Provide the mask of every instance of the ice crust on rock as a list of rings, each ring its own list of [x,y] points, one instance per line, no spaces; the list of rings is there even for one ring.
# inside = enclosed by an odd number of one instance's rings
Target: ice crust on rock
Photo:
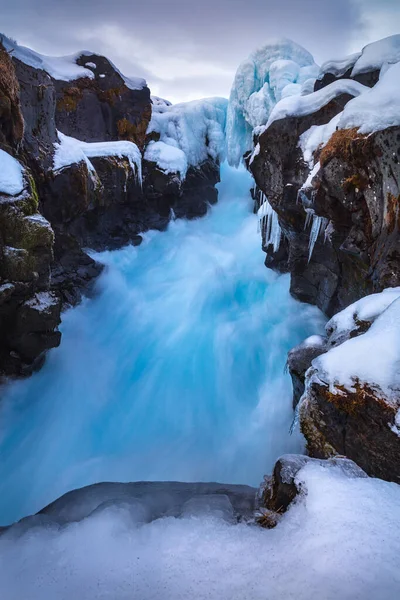
[[[308,461],[295,475],[295,484],[305,491],[283,516],[275,529],[268,530],[229,520],[230,507],[226,500],[199,503],[190,499],[178,516],[166,516],[146,523],[149,510],[144,499],[128,502],[111,500],[84,518],[62,526],[49,514],[37,515],[11,528],[0,536],[0,577],[4,599],[66,600],[76,596],[81,600],[98,600],[113,597],[123,600],[183,599],[193,597],[199,600],[263,600],[267,598],[295,598],[299,600],[314,598],[350,600],[357,598],[392,600],[400,594],[398,558],[400,551],[400,486],[377,479],[363,477],[338,461]]]
[[[148,129],[148,133],[157,132],[160,136],[159,142],[150,143],[146,152],[146,160],[156,160],[160,168],[168,173],[178,170],[184,178],[188,166],[198,166],[209,158],[218,161],[223,161],[225,157],[225,131],[227,104],[227,100],[223,98],[210,98],[202,100],[198,100],[172,105],[164,101],[153,104],[152,116]]]
[[[107,142],[94,142],[90,143],[81,141],[58,132],[59,143],[54,144],[55,148],[53,167],[55,171],[82,161],[86,162],[90,171],[94,173],[94,168],[89,158],[112,156],[122,158],[127,158],[138,179],[140,185],[142,180],[142,159],[140,151],[136,144],[132,142],[123,140]]]
[[[299,45],[289,40],[282,40],[275,43],[268,44],[253,52],[238,68],[230,95],[227,120],[227,148],[228,160],[231,165],[236,166],[241,162],[243,154],[252,149],[252,141],[253,129],[266,123],[270,113],[277,102],[288,94],[300,94],[302,86],[311,79],[315,79],[318,73],[318,69],[311,54]]]
[[[0,193],[4,193],[10,195],[16,195],[22,192],[24,187],[23,176],[23,168],[19,162],[5,151],[0,149]]]

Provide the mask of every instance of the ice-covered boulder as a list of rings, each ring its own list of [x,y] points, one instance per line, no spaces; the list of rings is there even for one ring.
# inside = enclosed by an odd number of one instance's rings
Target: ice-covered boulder
[[[227,138],[227,151],[229,163],[236,166],[240,163],[244,154],[253,148],[253,129],[266,124],[271,111],[277,102],[290,95],[300,95],[302,91],[302,85],[310,87],[310,79],[315,79],[319,70],[311,54],[299,45],[289,40],[282,40],[276,43],[270,43],[255,51],[240,65],[236,73],[230,96],[228,110],[226,134]]]
[[[398,366],[400,359],[399,335],[400,329],[400,288],[390,288],[381,293],[368,296],[350,306],[336,315],[327,324],[327,351],[313,360],[305,378],[305,392],[301,402],[300,415],[301,428],[307,440],[308,450],[312,456],[325,457],[336,454],[345,455],[353,460],[371,475],[398,482],[400,481],[400,382]]]

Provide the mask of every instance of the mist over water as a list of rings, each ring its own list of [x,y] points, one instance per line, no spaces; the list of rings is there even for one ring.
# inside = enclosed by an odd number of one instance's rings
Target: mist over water
[[[172,480],[189,481],[214,481],[257,485],[282,453],[303,451],[301,435],[288,433],[293,416],[290,378],[284,371],[287,351],[306,336],[321,332],[325,320],[316,308],[301,304],[289,297],[289,276],[279,276],[266,268],[250,194],[251,179],[244,170],[233,170],[223,166],[219,202],[202,220],[172,222],[167,232],[147,232],[142,245],[97,255],[108,266],[98,282],[98,295],[63,315],[61,347],[49,353],[44,369],[29,379],[6,387],[0,407],[0,524],[5,524],[37,510],[68,490],[98,481]]]

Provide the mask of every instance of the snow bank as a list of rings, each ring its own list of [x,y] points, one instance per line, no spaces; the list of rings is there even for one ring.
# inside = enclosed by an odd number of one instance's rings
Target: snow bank
[[[141,154],[138,147],[134,143],[127,141],[98,142],[86,143],[58,132],[59,143],[55,143],[55,152],[53,166],[53,170],[58,170],[78,162],[85,161],[90,171],[95,171],[90,158],[111,156],[128,159],[132,168],[137,175],[139,182],[141,183],[142,174],[141,163]]]
[[[400,61],[400,34],[390,36],[369,44],[363,48],[361,55],[355,63],[351,75],[353,77],[362,73],[381,69],[383,65],[396,63]]]
[[[313,59],[312,55],[299,45],[289,40],[283,40],[273,44],[268,44],[252,53],[239,67],[236,73],[230,96],[227,119],[227,149],[229,163],[235,167],[239,164],[244,153],[252,149],[252,137],[253,129],[266,123],[270,113],[276,103],[288,94],[300,94],[303,84],[310,86],[310,79],[315,79],[318,73],[318,68]]]
[[[3,599],[64,600],[76,597],[82,600],[117,598],[121,600],[182,600],[188,598],[215,600],[259,600],[284,598],[338,600],[371,599],[392,600],[400,595],[400,575],[398,567],[400,548],[400,486],[376,479],[358,477],[336,465],[309,462],[297,473],[296,480],[306,491],[282,518],[275,530],[266,530],[243,523],[232,524],[227,498],[207,504],[188,501],[178,517],[163,517],[147,523],[149,507],[140,500],[106,502],[85,518],[60,527],[49,515],[38,515],[0,535],[0,577]]]
[[[353,319],[358,318],[365,320],[373,319],[382,308],[383,311],[374,321],[366,333],[347,340],[313,361],[312,366],[317,372],[318,379],[327,384],[332,392],[339,393],[335,386],[340,385],[350,391],[354,391],[356,383],[366,384],[375,389],[380,389],[382,394],[390,401],[398,404],[400,391],[400,308],[399,287],[381,294],[366,298],[355,308],[350,307],[342,314],[336,315],[336,324],[343,328],[351,326],[350,311],[355,311]],[[338,337],[338,330],[334,333]]]
[[[400,71],[400,62],[399,62],[388,67],[382,71],[380,79],[373,88],[369,88],[358,97],[351,100],[345,107],[337,127],[341,129],[358,128],[359,133],[366,134],[385,129],[392,126],[396,126],[400,125],[400,95],[399,91]]]
[[[274,121],[289,117],[300,117],[315,113],[339,95],[344,94],[348,94],[352,96],[358,96],[371,89],[355,81],[345,79],[334,82],[320,90],[306,96],[298,95],[282,99],[274,108],[271,113],[267,122],[266,126],[258,128],[257,133],[260,134],[267,129]]]
[[[4,193],[10,195],[15,195],[21,193],[24,187],[23,178],[23,169],[20,163],[10,155],[4,151],[0,149],[0,193]]]
[[[159,167],[171,173],[178,164],[180,172],[185,173],[187,166],[197,166],[209,158],[222,161],[225,155],[225,131],[227,100],[222,98],[211,98],[172,105],[164,102],[153,104],[152,116],[147,133],[156,132],[160,134],[160,143],[150,144],[146,154],[149,160],[153,160],[157,155],[160,159]],[[186,168],[183,167],[186,158]],[[172,150],[166,148],[168,145]]]
[[[44,70],[52,77],[57,80],[70,81],[85,77],[92,79],[96,78],[92,69],[96,68],[95,64],[90,62],[86,63],[87,68],[81,66],[76,64],[76,60],[83,56],[96,56],[96,53],[89,51],[81,51],[68,56],[56,57],[48,56],[40,54],[26,47],[20,45],[6,36],[2,36],[1,39],[4,46],[7,51],[12,52],[13,57],[34,68]],[[109,61],[112,66],[119,74],[123,79],[128,88],[134,90],[143,89],[146,85],[146,80],[139,78],[133,78],[127,77],[121,73],[113,63]]]

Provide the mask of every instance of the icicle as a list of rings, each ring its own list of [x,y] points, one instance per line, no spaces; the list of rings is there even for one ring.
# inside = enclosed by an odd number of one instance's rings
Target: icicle
[[[261,230],[261,234],[264,234],[265,242],[265,246],[272,245],[274,253],[279,249],[281,238],[281,230],[277,214],[269,203],[265,195],[261,193],[261,204],[257,214],[259,222],[259,226]]]
[[[312,224],[310,235],[309,244],[309,253],[308,262],[310,261],[314,248],[316,242],[321,232],[325,232],[328,223],[328,219],[314,214]]]
[[[176,220],[176,216],[174,211],[172,207],[170,209],[170,220],[174,221]]]
[[[313,209],[311,208],[305,208],[306,216],[305,224],[304,226],[304,230],[307,230],[312,220],[315,213]]]

